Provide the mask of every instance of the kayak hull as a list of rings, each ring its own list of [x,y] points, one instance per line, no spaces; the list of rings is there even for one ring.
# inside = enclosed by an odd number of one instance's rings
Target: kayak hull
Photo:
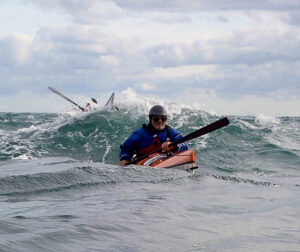
[[[177,169],[191,171],[197,168],[195,154],[193,150],[186,150],[186,151],[175,153],[171,153],[171,152],[166,154],[162,153],[157,153],[153,154],[137,163],[137,165],[150,166],[150,167],[161,168],[175,168]]]

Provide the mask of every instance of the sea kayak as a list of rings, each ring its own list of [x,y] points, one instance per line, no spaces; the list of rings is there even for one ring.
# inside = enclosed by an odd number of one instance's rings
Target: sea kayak
[[[186,151],[174,153],[170,152],[166,154],[162,153],[155,153],[144,159],[138,162],[137,165],[150,166],[150,167],[161,168],[172,168],[189,171],[193,171],[193,170],[198,168],[195,162],[196,162],[195,153],[193,150],[186,150]]]

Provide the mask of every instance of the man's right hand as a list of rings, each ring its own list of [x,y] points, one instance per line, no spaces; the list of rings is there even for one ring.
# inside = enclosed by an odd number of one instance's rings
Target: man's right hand
[[[125,166],[126,165],[128,161],[126,160],[122,160],[119,162],[119,166]]]

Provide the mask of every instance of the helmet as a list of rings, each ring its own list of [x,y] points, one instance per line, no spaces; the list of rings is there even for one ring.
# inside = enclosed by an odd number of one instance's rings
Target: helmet
[[[157,115],[166,116],[167,116],[167,112],[165,108],[163,106],[159,105],[156,105],[152,107],[149,112],[149,117]]]

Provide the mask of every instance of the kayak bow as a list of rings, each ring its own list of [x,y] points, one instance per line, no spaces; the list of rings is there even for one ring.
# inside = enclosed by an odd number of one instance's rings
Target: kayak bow
[[[195,153],[193,150],[186,150],[186,151],[175,153],[170,152],[168,153],[155,153],[144,159],[138,162],[137,165],[148,166],[158,168],[173,168],[182,170],[191,171],[198,168],[195,162],[196,162]]]

